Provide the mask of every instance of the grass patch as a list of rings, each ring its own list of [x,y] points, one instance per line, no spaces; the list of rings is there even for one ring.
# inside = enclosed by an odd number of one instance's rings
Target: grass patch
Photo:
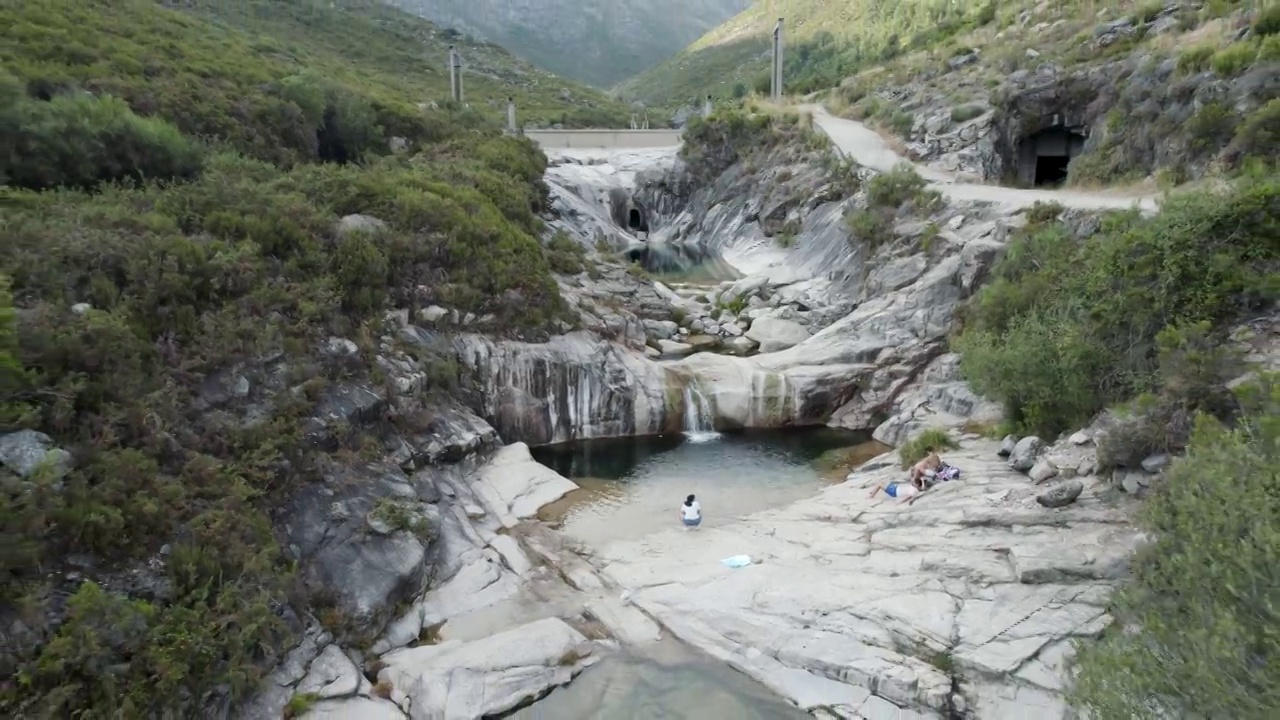
[[[899,447],[898,452],[901,466],[906,469],[927,456],[930,448],[938,452],[948,449],[958,448],[956,441],[952,439],[947,430],[940,428],[928,428]]]
[[[300,717],[306,714],[316,703],[319,699],[318,695],[314,693],[294,693],[290,698],[283,711],[283,716],[284,720],[292,720]]]

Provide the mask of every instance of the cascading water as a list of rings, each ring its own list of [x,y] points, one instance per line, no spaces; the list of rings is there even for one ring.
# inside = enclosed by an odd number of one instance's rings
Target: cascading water
[[[700,390],[693,381],[686,383],[683,390],[684,412],[684,434],[689,441],[697,443],[708,442],[721,436],[714,428],[713,411],[711,403]]]

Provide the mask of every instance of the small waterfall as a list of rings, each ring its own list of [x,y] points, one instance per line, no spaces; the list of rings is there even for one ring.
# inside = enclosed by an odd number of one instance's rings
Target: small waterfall
[[[696,443],[708,442],[721,436],[714,428],[712,404],[699,389],[694,381],[690,380],[684,387],[683,391],[684,413],[684,434],[689,441]]]

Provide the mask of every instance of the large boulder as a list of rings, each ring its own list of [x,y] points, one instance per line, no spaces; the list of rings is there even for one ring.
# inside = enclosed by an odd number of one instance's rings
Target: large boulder
[[[468,720],[503,713],[560,685],[568,683],[585,665],[580,655],[587,638],[560,619],[547,618],[473,642],[452,641],[394,651],[380,658],[385,665],[377,679],[392,686],[394,692],[408,698],[413,718],[438,718],[442,720]]]
[[[765,316],[755,320],[745,334],[749,338],[759,343],[759,352],[764,353],[773,352],[787,349],[806,341],[810,336],[809,331],[799,324],[792,321]]]
[[[42,467],[47,467],[56,479],[64,476],[70,469],[71,455],[65,450],[55,447],[53,439],[43,433],[31,430],[22,430],[0,435],[0,464],[23,478],[29,477]]]
[[[1009,456],[1009,464],[1013,469],[1023,472],[1030,472],[1035,465],[1046,445],[1038,436],[1027,436],[1018,441]]]

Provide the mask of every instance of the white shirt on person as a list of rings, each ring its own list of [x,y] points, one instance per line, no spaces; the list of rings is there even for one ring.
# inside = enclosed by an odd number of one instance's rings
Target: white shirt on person
[[[695,500],[691,505],[682,504],[681,509],[683,514],[683,518],[689,520],[695,520],[700,518],[700,506],[699,502]]]

